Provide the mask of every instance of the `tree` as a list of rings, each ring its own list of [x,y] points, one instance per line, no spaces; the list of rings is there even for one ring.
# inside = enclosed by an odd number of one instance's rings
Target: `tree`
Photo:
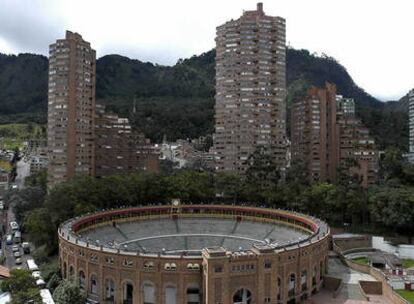
[[[53,250],[57,245],[57,226],[53,224],[49,212],[46,208],[40,208],[29,212],[24,221],[23,226],[25,230],[29,233],[29,236],[36,246],[46,245],[46,248]]]
[[[390,147],[385,150],[384,155],[380,162],[380,167],[381,173],[383,180],[387,182],[392,179],[399,179],[402,177],[403,165],[403,158],[401,150],[395,147]]]
[[[226,202],[236,203],[241,197],[242,193],[242,180],[240,176],[232,172],[225,171],[216,173],[215,178],[215,189],[216,193],[223,198]]]
[[[303,193],[301,203],[305,212],[315,215],[331,222],[336,221],[337,211],[336,213],[337,205],[337,190],[335,185],[326,183],[316,183],[307,188]]]
[[[10,292],[12,299],[11,304],[15,304],[30,303],[37,304],[41,304],[42,302],[39,291],[36,285],[36,281],[35,279],[28,270],[20,269],[12,269],[10,273],[12,275],[7,279],[1,283],[1,288],[3,291]]]
[[[411,234],[414,228],[414,187],[383,187],[373,187],[370,192],[369,199],[371,216],[374,222],[392,229],[396,231]]]
[[[56,303],[57,304],[74,304],[85,303],[86,299],[86,293],[78,286],[72,282],[66,280],[62,280],[59,285],[55,290],[53,294],[53,297]]]
[[[246,172],[245,184],[243,188],[245,189],[247,198],[254,201],[264,203],[270,203],[268,198],[272,188],[276,187],[279,181],[280,177],[279,169],[276,165],[268,148],[261,146],[256,148],[254,153],[249,156],[247,163],[249,166]]]

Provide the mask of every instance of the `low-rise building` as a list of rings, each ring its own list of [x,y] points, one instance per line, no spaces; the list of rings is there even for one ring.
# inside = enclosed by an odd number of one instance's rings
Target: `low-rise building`
[[[32,155],[30,159],[30,172],[31,174],[39,172],[40,170],[47,169],[48,165],[48,157],[45,155]]]

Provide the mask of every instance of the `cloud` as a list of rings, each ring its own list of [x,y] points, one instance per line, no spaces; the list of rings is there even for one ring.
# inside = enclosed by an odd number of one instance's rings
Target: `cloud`
[[[49,44],[55,40],[58,34],[61,34],[61,28],[65,26],[64,20],[52,12],[54,8],[52,1],[48,2],[44,1],[43,3],[47,3],[47,6],[42,5],[42,1],[34,0],[24,0],[20,1],[6,0],[0,0],[0,38],[8,43],[9,48],[21,52],[33,52],[45,54]]]
[[[238,18],[244,10],[251,10],[256,8],[256,0],[211,0],[207,1],[195,0],[115,0],[0,0],[0,50],[19,52],[33,52],[48,55],[48,45],[57,39],[63,38],[66,30],[79,32],[97,51],[98,57],[115,53],[145,61],[163,64],[174,64],[178,58],[184,58],[207,51],[214,47],[215,27],[229,20]],[[375,96],[385,99],[396,99],[406,93],[414,84],[414,78],[410,75],[414,67],[412,56],[414,52],[414,40],[410,39],[407,29],[414,28],[414,19],[410,15],[414,7],[413,1],[399,0],[358,0],[336,1],[334,6],[331,0],[281,0],[277,1],[263,0],[266,14],[282,16],[287,20],[287,40],[294,48],[305,48],[312,52],[325,53],[335,58],[346,67],[356,83]]]

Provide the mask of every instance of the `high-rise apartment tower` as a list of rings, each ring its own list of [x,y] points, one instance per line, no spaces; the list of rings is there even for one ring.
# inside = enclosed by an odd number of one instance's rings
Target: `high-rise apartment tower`
[[[336,85],[327,83],[325,88],[312,87],[308,89],[306,96],[301,97],[292,104],[291,117],[291,141],[292,163],[304,162],[307,168],[308,175],[311,182],[337,182],[339,177],[338,169],[348,170],[351,175],[359,178],[361,185],[367,186],[376,182],[378,175],[378,153],[376,149],[374,139],[370,136],[369,131],[355,115],[355,103],[353,99],[336,95]]]
[[[285,20],[280,17],[265,16],[262,3],[258,3],[256,11],[245,11],[239,19],[229,21],[217,28],[216,45],[216,80],[214,149],[216,170],[228,170],[243,173],[248,167],[248,160],[258,147],[270,154],[272,159],[279,168],[284,168],[286,160],[286,61]]]
[[[409,149],[410,161],[414,163],[414,89],[409,92]]]
[[[79,34],[67,31],[65,39],[60,39],[50,46],[49,53],[49,80],[48,103],[48,143],[49,165],[48,169],[49,185],[53,185],[60,182],[68,180],[78,174],[94,175],[94,126],[95,104],[95,70],[96,54],[88,42],[84,41]]]

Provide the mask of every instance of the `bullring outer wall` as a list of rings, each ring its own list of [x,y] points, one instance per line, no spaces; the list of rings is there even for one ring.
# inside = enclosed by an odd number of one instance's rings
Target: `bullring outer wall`
[[[317,219],[300,214],[280,210],[259,208],[213,205],[184,205],[179,207],[169,206],[157,206],[106,211],[67,221],[59,228],[59,253],[62,276],[77,283],[87,291],[89,299],[98,303],[146,304],[150,303],[171,304],[178,303],[233,304],[237,291],[248,290],[251,304],[278,303],[298,303],[320,289],[327,266],[327,258],[329,246],[329,226]],[[231,252],[219,247],[203,249],[201,256],[151,254],[138,252],[124,251],[118,248],[112,248],[83,240],[77,233],[83,229],[95,228],[116,221],[139,220],[170,217],[175,218],[191,213],[200,216],[232,218],[241,221],[254,218],[258,221],[273,221],[311,232],[308,239],[281,246],[268,246],[260,245],[238,252]]]

